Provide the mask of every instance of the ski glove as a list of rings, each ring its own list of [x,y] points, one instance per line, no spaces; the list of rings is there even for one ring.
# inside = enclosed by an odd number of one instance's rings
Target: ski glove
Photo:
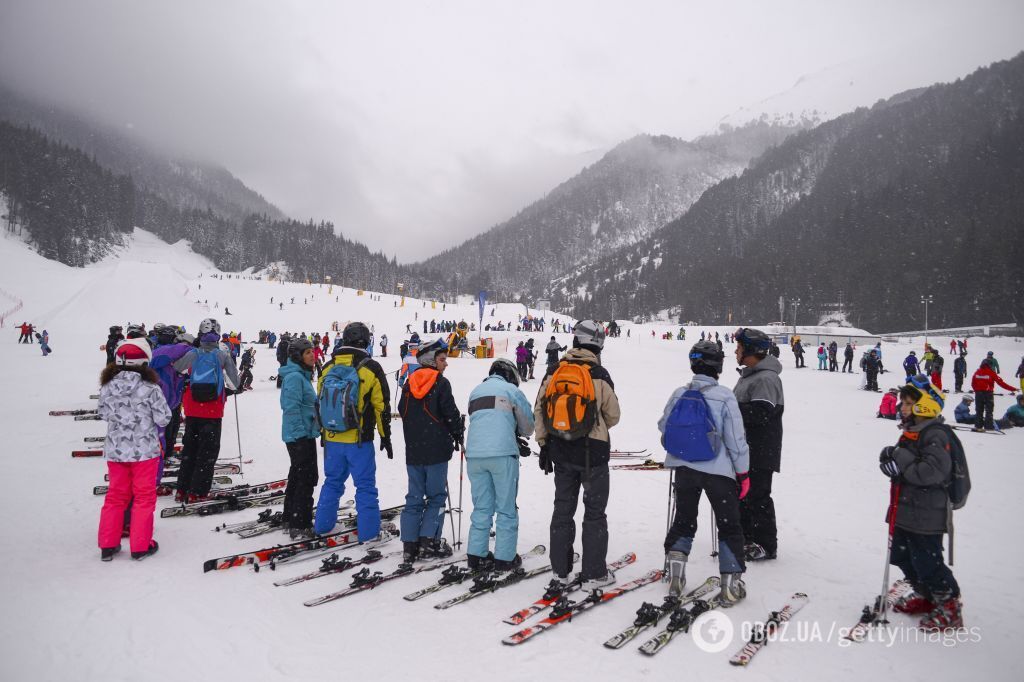
[[[532,454],[527,440],[525,437],[517,436],[517,441],[519,452],[520,457],[528,457]]]
[[[750,486],[749,472],[747,472],[736,473],[736,481],[738,493],[738,499],[744,499],[749,492]]]
[[[538,455],[539,459],[539,468],[547,475],[553,472],[553,466],[549,451],[549,447],[545,444],[540,446],[540,451]]]
[[[893,454],[896,449],[896,446],[887,446],[881,451],[879,459],[879,465],[881,472],[893,480],[897,480],[900,476],[901,472],[899,467],[893,458]]]
[[[393,459],[394,455],[393,451],[393,447],[390,438],[381,438],[380,443],[380,451],[386,451],[388,459]]]

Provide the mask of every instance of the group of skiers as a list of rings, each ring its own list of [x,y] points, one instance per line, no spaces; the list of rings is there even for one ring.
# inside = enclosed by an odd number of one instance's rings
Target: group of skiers
[[[49,344],[49,336],[48,331],[44,329],[41,333],[35,330],[35,326],[26,322],[18,326],[19,332],[19,336],[18,343],[32,343],[33,337],[38,344],[44,357],[50,354],[52,350]]]

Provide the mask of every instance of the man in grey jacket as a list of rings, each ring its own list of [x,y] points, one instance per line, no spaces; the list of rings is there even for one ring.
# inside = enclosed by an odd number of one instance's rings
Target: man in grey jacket
[[[718,552],[723,606],[732,606],[746,595],[741,577],[744,571],[744,537],[740,519],[740,502],[749,488],[749,456],[740,409],[732,392],[717,381],[723,366],[724,354],[715,342],[707,340],[696,343],[690,351],[690,365],[695,377],[690,384],[676,389],[666,405],[658,425],[667,454],[665,466],[675,469],[674,478],[677,511],[664,543],[666,554],[666,573],[670,596],[681,597],[685,584],[685,568],[697,528],[698,505],[702,491],[706,494],[714,511],[719,534]],[[714,425],[714,433],[706,434],[706,421],[698,420],[695,434],[693,415],[703,412],[705,406]]]
[[[781,363],[768,353],[772,341],[763,331],[741,327],[736,333],[736,357],[741,374],[734,391],[741,412],[750,453],[750,491],[740,504],[741,520],[746,541],[746,561],[775,560],[777,553],[777,529],[774,502],[771,495],[773,474],[780,471],[783,428],[784,395],[780,375],[782,368]]]

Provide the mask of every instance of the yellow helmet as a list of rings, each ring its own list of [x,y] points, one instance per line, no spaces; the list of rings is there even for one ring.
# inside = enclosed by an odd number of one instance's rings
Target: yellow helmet
[[[935,418],[941,414],[945,404],[945,394],[932,383],[926,375],[920,374],[910,378],[907,384],[907,388],[912,388],[919,393],[920,397],[915,403],[912,409],[912,414],[925,418]]]

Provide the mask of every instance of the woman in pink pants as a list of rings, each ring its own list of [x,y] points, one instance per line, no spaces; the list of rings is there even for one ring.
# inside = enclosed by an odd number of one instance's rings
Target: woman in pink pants
[[[171,419],[171,413],[160,387],[158,377],[149,365],[152,355],[147,340],[140,338],[123,342],[115,351],[114,361],[102,371],[98,415],[108,423],[104,451],[109,473],[109,489],[101,512],[98,535],[102,561],[109,561],[119,552],[125,510],[131,502],[130,546],[132,558],[138,560],[154,554],[158,548],[157,542],[152,539],[158,470],[161,454],[159,434]]]

